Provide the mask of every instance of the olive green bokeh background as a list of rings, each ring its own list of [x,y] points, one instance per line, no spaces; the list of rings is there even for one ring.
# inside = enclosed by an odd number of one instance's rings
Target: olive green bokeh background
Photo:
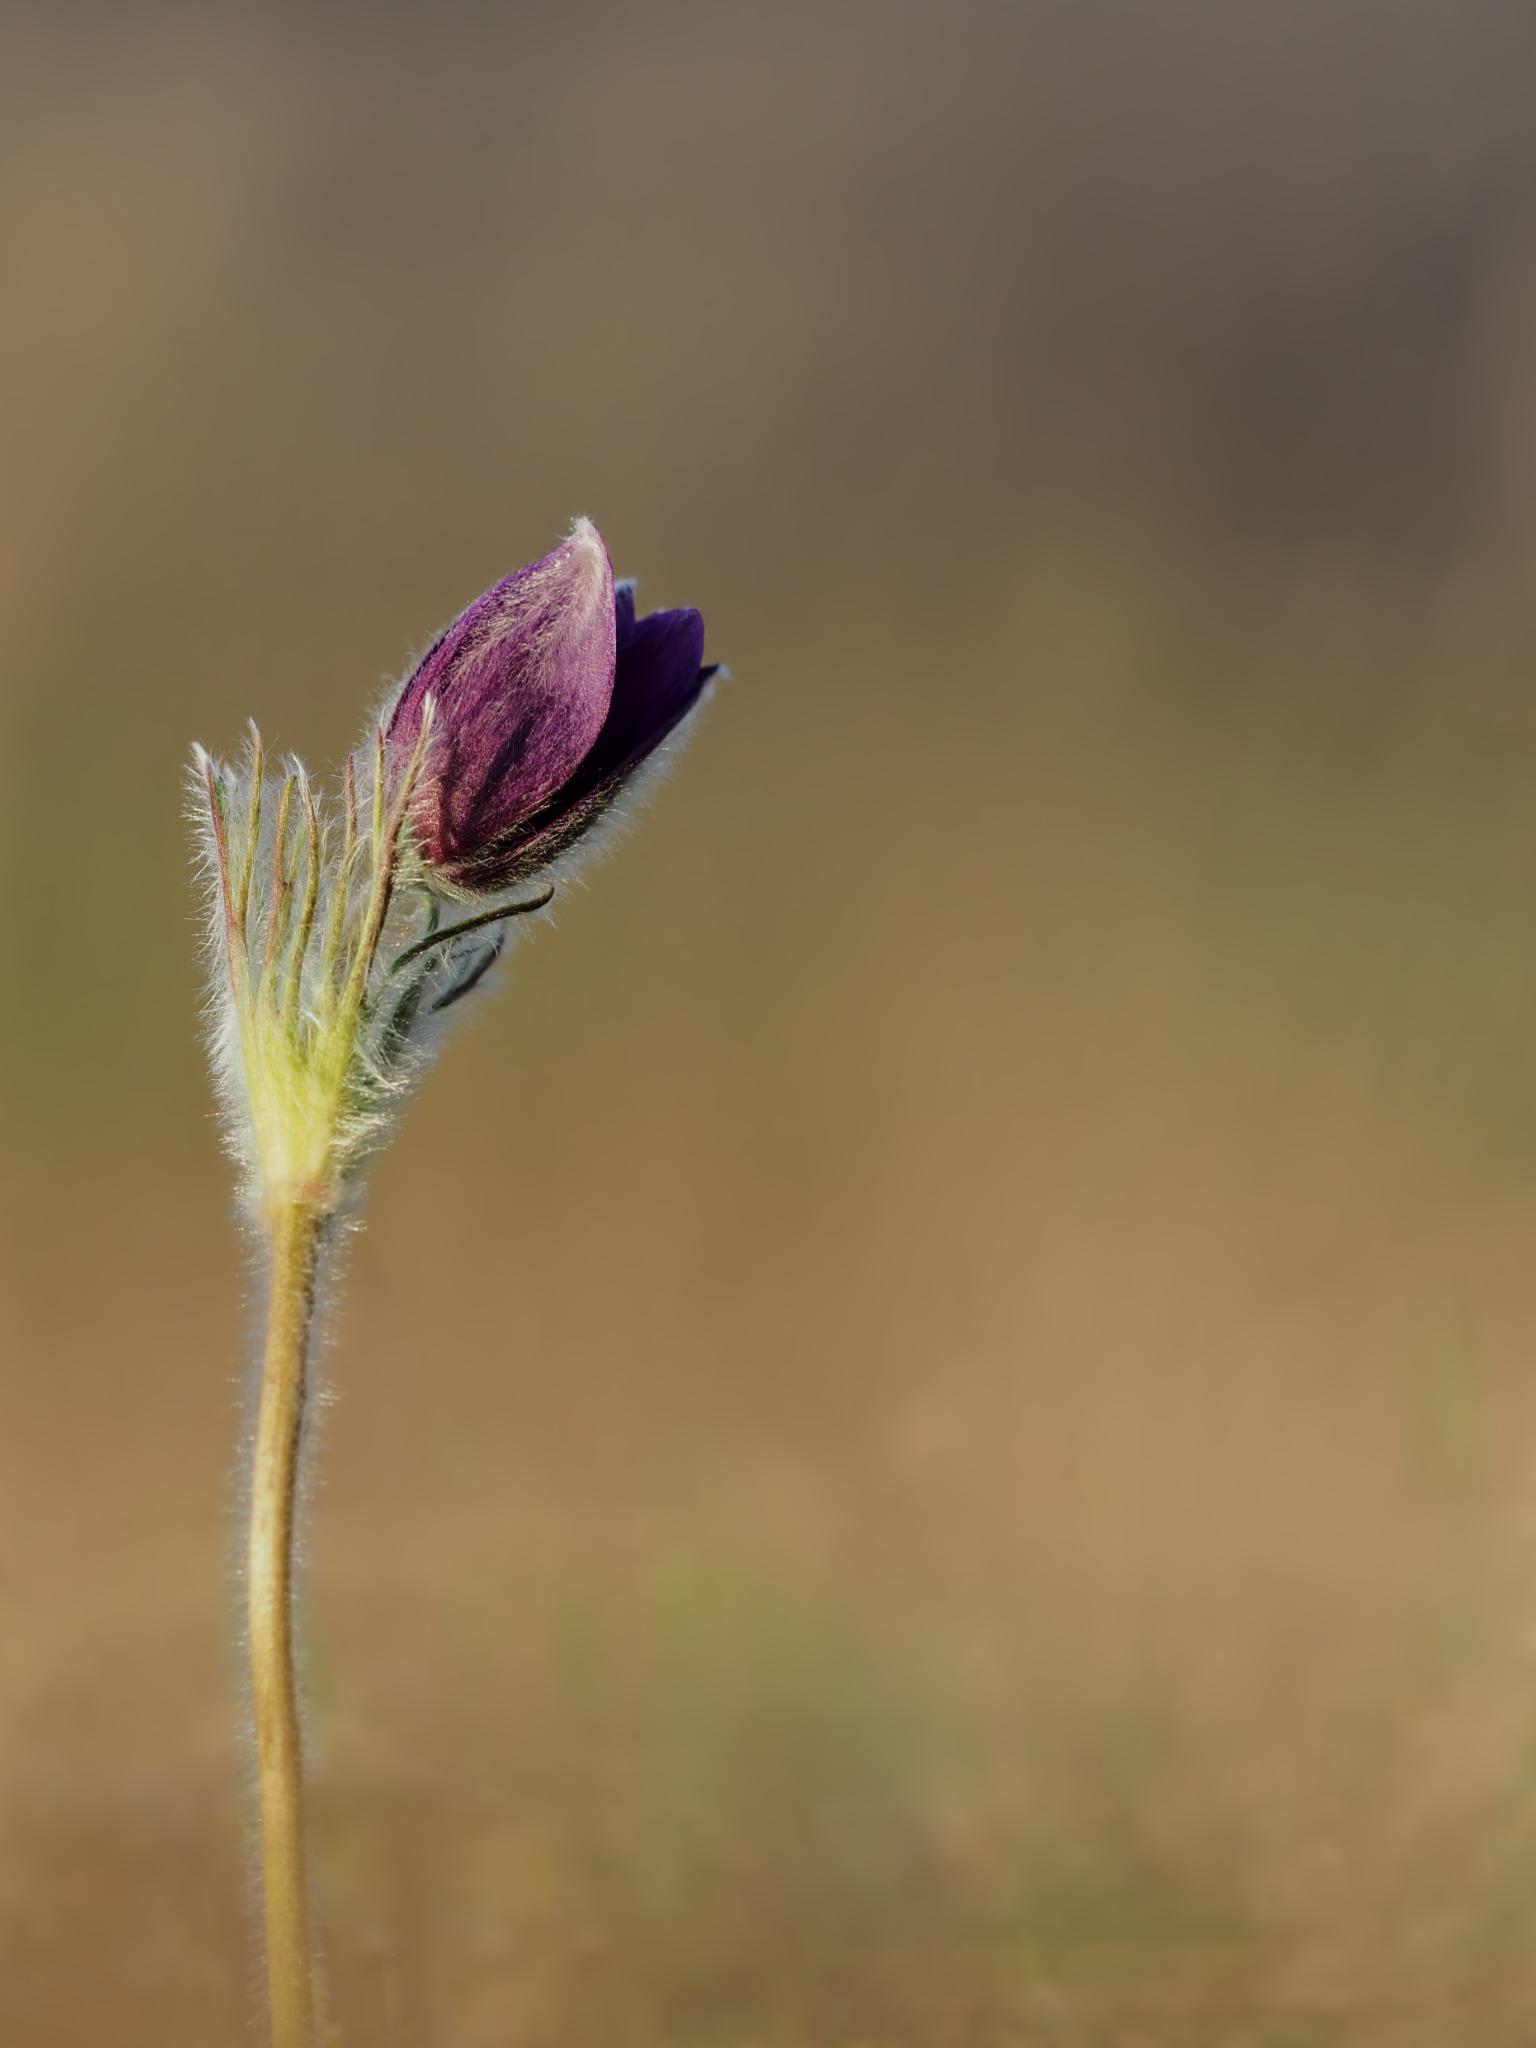
[[[1536,2022],[1536,268],[1531,19],[1519,5],[994,5],[8,15],[0,90],[0,990],[0,2034],[28,2048],[250,2039],[230,1498],[248,1286],[195,1035],[199,979],[177,776],[192,738],[228,748],[253,712],[274,742],[334,768],[386,677],[458,606],[586,510],[653,603],[698,602],[735,677],[625,848],[567,899],[457,1036],[377,1171],[338,1303],[308,1551],[317,1867],[340,2039],[372,2048],[986,2048],[1526,2044]]]

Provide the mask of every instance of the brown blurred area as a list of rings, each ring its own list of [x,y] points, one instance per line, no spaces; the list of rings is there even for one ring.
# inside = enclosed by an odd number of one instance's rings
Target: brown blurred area
[[[1536,2034],[1536,156],[1529,111],[1536,18],[1516,1],[692,6],[7,12],[0,78],[0,1221],[0,2038],[21,2048],[186,2048],[253,2039],[231,1500],[249,1288],[197,1044],[198,962],[178,781],[191,739],[232,747],[248,714],[316,766],[335,767],[379,689],[437,624],[587,511],[651,603],[699,603],[734,677],[649,814],[466,1022],[377,1170],[337,1307],[307,1552],[316,1857],[338,2039],[357,2048],[1300,2048],[1523,2048]]]

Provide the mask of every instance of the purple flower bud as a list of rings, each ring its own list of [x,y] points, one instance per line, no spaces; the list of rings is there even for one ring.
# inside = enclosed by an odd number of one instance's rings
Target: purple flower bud
[[[408,758],[418,738],[426,696],[435,702],[433,733],[414,814],[420,848],[430,870],[454,893],[497,893],[532,875],[566,850],[598,819],[633,773],[695,706],[715,669],[702,666],[703,620],[696,610],[675,610],[636,618],[632,585],[614,587],[606,551],[596,529],[583,518],[555,551],[490,589],[439,638],[403,687],[385,725],[387,745],[396,765]]]

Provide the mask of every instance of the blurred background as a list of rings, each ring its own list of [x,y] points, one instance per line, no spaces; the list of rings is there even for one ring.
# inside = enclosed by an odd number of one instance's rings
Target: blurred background
[[[475,1007],[378,1168],[337,1311],[307,1550],[316,1866],[339,2040],[363,2048],[1240,2048],[1525,2046],[1536,2029],[1536,153],[1529,113],[1536,17],[1516,0],[1133,6],[1129,0],[426,8],[45,10],[12,0],[0,80],[0,1876],[0,2035],[27,2048],[187,2048],[254,2038],[231,1502],[252,1283],[209,1110],[180,776],[192,739],[229,750],[245,721],[334,770],[386,679],[476,592],[590,512],[650,604],[699,603],[733,678],[639,828]]]

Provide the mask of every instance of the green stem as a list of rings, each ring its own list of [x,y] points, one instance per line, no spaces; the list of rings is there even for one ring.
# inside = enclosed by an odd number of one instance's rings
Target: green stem
[[[275,1205],[270,1213],[269,1304],[250,1504],[247,1558],[247,1626],[259,1768],[260,1823],[266,1958],[272,2048],[314,2048],[317,2041],[315,1971],[312,1950],[303,1826],[302,1750],[293,1651],[293,1557],[299,1450],[303,1421],[318,1258],[326,1214],[311,1200],[296,1196]]]

